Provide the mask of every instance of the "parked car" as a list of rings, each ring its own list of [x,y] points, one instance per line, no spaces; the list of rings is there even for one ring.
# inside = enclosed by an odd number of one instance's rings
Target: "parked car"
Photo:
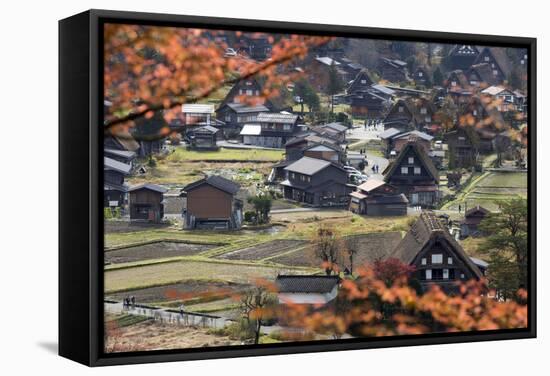
[[[227,48],[225,52],[225,57],[232,57],[237,56],[237,51],[235,49],[231,48]]]
[[[354,173],[361,174],[361,172],[354,167],[352,166],[344,166],[343,168],[349,173],[347,174]]]

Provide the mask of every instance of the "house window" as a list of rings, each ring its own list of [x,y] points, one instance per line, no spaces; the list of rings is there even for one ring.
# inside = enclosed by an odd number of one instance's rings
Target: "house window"
[[[248,96],[252,96],[253,94],[253,90],[251,90],[247,89],[246,91],[246,95]]]
[[[364,79],[362,79],[361,82],[361,84],[366,84],[366,80]]]
[[[286,131],[291,130],[292,127],[291,124],[284,124],[283,129]]]
[[[456,85],[457,87],[457,82],[456,81],[452,81],[451,84],[451,86],[455,87]]]
[[[498,71],[497,70],[493,70],[493,75],[496,75],[494,76],[498,75]]]
[[[448,257],[447,263],[450,265],[454,264],[453,263],[453,258],[452,257]]]
[[[239,95],[242,95],[243,94],[243,90],[241,89],[239,89]]]
[[[443,269],[443,279],[449,279],[449,269]]]
[[[422,109],[421,107],[420,113],[422,114],[426,114],[427,113],[427,109],[423,107]]]
[[[485,56],[484,59],[487,63],[490,59],[488,56]]]
[[[443,255],[441,254],[433,254],[431,257],[431,263],[434,264],[442,264],[443,262]]]
[[[423,72],[418,72],[418,76],[421,77],[423,77]]]
[[[408,167],[401,167],[401,174],[403,175],[407,175],[408,173]]]
[[[414,167],[414,175],[420,175],[421,173],[421,168],[419,167]]]
[[[470,84],[473,86],[477,86],[478,83],[476,82],[478,81],[472,80],[471,79]]]
[[[421,265],[427,265],[427,259],[426,258],[422,258],[421,261]]]
[[[426,271],[425,269],[425,279],[427,280],[431,280],[432,278],[432,271],[431,269],[427,269]]]
[[[295,173],[291,172],[290,175],[290,177],[291,179],[295,179]]]
[[[399,106],[398,108],[398,112],[402,113],[403,111],[404,113],[404,107],[403,106]]]
[[[408,157],[408,163],[410,164],[414,164],[414,157]]]
[[[431,122],[431,116],[426,116],[425,118],[425,122],[427,122],[427,123]]]
[[[230,122],[231,120],[231,116],[230,115],[226,115],[225,118],[225,122]]]
[[[473,110],[473,115],[476,116],[477,116],[477,110]]]
[[[255,93],[256,96],[259,96],[259,90],[256,90]]]
[[[460,277],[461,279],[465,279],[465,274],[463,273],[461,273]]]

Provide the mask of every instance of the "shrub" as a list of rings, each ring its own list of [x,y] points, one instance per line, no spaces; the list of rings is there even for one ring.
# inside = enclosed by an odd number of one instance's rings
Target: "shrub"
[[[247,222],[253,222],[256,214],[254,211],[246,211],[244,214],[244,220]]]
[[[104,209],[104,219],[111,219],[113,218],[113,214],[111,208],[107,207],[105,208]]]
[[[121,212],[121,208],[120,207],[116,207],[114,213],[114,217],[120,219],[122,216]]]

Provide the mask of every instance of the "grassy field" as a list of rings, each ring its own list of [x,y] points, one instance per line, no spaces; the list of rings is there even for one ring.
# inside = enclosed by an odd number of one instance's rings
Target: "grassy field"
[[[256,265],[229,263],[190,261],[181,261],[177,262],[140,266],[142,267],[112,270],[107,270],[104,275],[105,291],[109,293],[120,291],[157,286],[181,282],[186,280],[219,281],[224,281],[236,283],[252,283],[257,279],[268,279],[272,280],[279,274],[293,272],[292,270],[283,267],[279,268]],[[296,270],[294,274],[302,274],[306,272],[305,270]]]
[[[442,209],[453,210],[458,210],[459,205],[470,208],[477,205],[483,206],[489,210],[494,211],[498,210],[499,201],[508,200],[521,197],[527,197],[527,174],[520,172],[488,172],[474,177],[469,185],[463,188],[461,192],[457,195],[456,199],[444,205]]]
[[[277,162],[283,158],[284,150],[270,150],[248,149],[231,149],[221,148],[217,151],[202,151],[188,150],[183,147],[178,147],[164,159],[168,162],[204,161],[210,161],[214,160],[219,161],[240,161],[244,162],[249,161],[254,161]]]

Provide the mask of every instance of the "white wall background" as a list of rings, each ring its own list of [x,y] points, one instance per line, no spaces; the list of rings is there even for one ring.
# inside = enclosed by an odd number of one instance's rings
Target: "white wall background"
[[[117,375],[125,374],[142,375],[160,374],[197,375],[290,375],[304,373],[311,375],[347,374],[378,375],[427,375],[503,374],[542,375],[549,370],[549,306],[550,272],[540,273],[548,267],[548,238],[544,236],[545,228],[550,225],[546,215],[539,214],[539,339],[529,340],[339,352],[164,364],[89,369],[56,356],[57,324],[57,20],[90,8],[98,8],[213,16],[234,17],[426,30],[527,36],[539,38],[538,81],[538,131],[539,149],[538,162],[540,194],[545,196],[548,177],[549,152],[546,148],[550,133],[546,124],[548,69],[549,12],[544,1],[482,1],[478,0],[428,1],[393,0],[389,1],[305,1],[287,0],[265,1],[220,0],[184,1],[104,0],[67,2],[10,0],[2,2],[0,29],[0,97],[0,182],[0,372],[4,375],[29,374],[84,375],[92,374]],[[548,200],[539,200],[538,213],[548,213]]]

